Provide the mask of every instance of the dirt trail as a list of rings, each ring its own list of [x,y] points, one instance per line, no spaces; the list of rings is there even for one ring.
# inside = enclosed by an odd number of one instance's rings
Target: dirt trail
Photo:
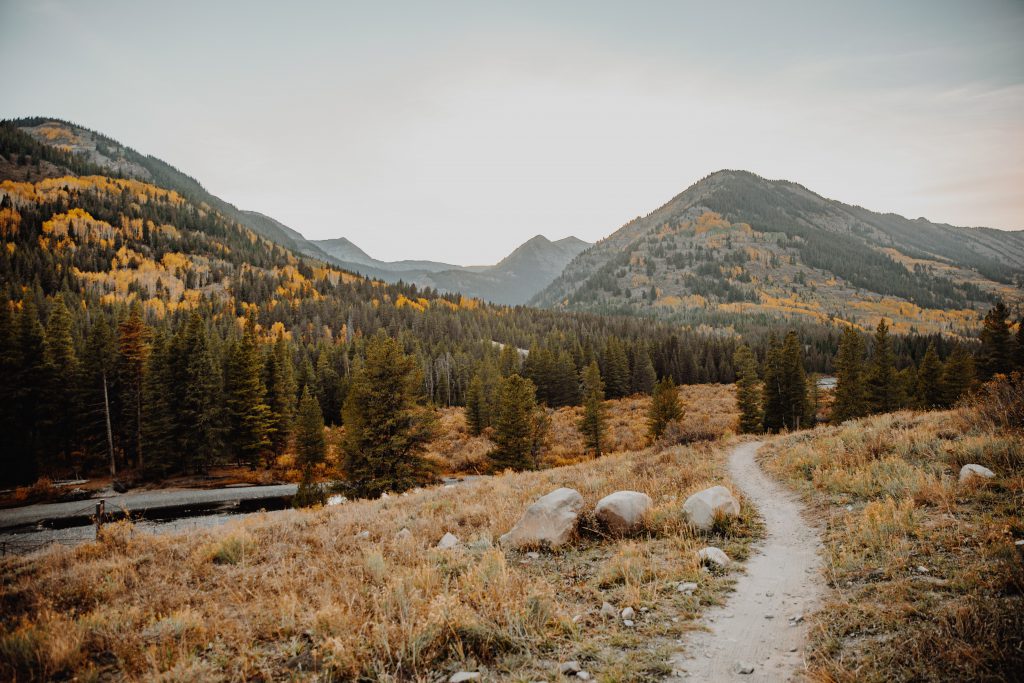
[[[816,531],[802,520],[803,507],[794,495],[766,476],[754,458],[762,442],[737,445],[729,455],[729,469],[733,482],[757,508],[766,526],[766,537],[756,548],[726,605],[711,609],[704,618],[704,624],[711,632],[697,632],[687,641],[686,650],[673,657],[673,665],[683,677],[701,681],[782,681],[799,679],[804,668],[803,652],[806,639],[806,625],[800,618],[813,612],[824,590],[817,551],[821,543]],[[752,673],[740,673],[741,665],[753,666]]]

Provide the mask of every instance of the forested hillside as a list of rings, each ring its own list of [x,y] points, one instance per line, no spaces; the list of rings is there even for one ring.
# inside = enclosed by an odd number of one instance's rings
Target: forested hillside
[[[769,181],[744,171],[723,171],[707,177],[647,216],[634,220],[575,259],[555,282],[533,299],[536,304],[566,309],[649,314],[673,320],[737,325],[744,330],[781,316],[813,323],[844,321],[868,330],[885,317],[898,332],[934,332],[969,335],[978,328],[983,312],[997,299],[1017,306],[1024,298],[1024,233],[954,227],[876,213],[823,198],[798,185],[784,181]]]
[[[366,340],[379,331],[399,340],[404,351],[416,359],[422,398],[440,405],[461,405],[483,360],[498,363],[498,344],[537,350],[527,368],[543,396],[552,395],[548,358],[572,377],[596,358],[618,393],[632,392],[634,368],[649,368],[678,382],[731,382],[733,338],[699,333],[651,321],[496,306],[458,295],[372,281],[303,256],[259,234],[211,204],[154,181],[120,178],[73,148],[43,144],[11,123],[0,124],[0,343],[4,400],[0,424],[3,482],[27,482],[42,474],[58,476],[114,467],[154,473],[202,469],[221,461],[261,463],[286,448],[296,401],[306,387],[317,397],[325,422],[338,424],[352,366],[359,363]],[[557,401],[575,403],[580,396],[569,391]]]

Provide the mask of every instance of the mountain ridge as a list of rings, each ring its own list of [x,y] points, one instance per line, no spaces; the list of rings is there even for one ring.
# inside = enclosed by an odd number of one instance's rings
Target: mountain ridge
[[[578,310],[651,314],[686,321],[711,321],[727,324],[741,314],[802,316],[861,325],[889,317],[911,329],[925,329],[956,333],[976,324],[982,310],[996,298],[1020,303],[1024,281],[1024,231],[1000,231],[989,228],[963,228],[874,212],[824,197],[794,181],[766,179],[751,172],[726,169],[707,175],[652,211],[630,221],[576,257],[559,277],[530,301],[533,305]]]

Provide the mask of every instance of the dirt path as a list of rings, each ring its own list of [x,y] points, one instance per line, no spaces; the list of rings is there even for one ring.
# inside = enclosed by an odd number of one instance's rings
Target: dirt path
[[[701,681],[783,681],[797,679],[804,668],[803,651],[806,638],[806,627],[801,618],[813,611],[824,590],[817,551],[821,544],[817,533],[801,517],[802,506],[796,497],[764,474],[754,458],[761,442],[738,445],[729,455],[729,469],[733,482],[758,509],[766,526],[766,536],[745,566],[746,573],[740,577],[726,605],[711,609],[704,618],[704,625],[711,631],[695,633],[687,643],[687,648],[673,659],[673,664],[683,677]],[[754,669],[749,673],[739,673],[743,664]]]

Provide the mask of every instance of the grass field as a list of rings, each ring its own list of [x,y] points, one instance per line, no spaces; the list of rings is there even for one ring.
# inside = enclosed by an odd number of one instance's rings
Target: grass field
[[[885,415],[777,439],[762,450],[763,465],[803,493],[823,527],[827,580],[834,592],[813,621],[810,663],[812,677],[822,681],[1019,680],[1024,674],[1024,557],[1015,550],[1015,541],[1024,538],[1024,436],[971,407],[955,411]],[[959,485],[960,467],[971,462],[991,468],[998,476],[983,484]]]
[[[726,481],[722,443],[634,451],[562,468],[481,479],[461,485],[313,510],[261,515],[193,535],[146,536],[126,524],[108,525],[102,541],[70,549],[55,548],[29,557],[5,558],[0,565],[0,678],[23,680],[58,677],[184,680],[301,679],[443,680],[453,671],[468,669],[511,680],[556,680],[559,661],[574,659],[605,680],[653,680],[666,673],[666,656],[705,606],[720,600],[732,579],[700,568],[695,552],[708,543],[720,546],[735,559],[743,559],[760,529],[753,510],[744,502],[742,516],[704,539],[693,534],[679,511],[689,493]],[[587,501],[579,538],[563,551],[532,556],[493,547],[489,541],[508,530],[531,501],[563,484],[578,489]],[[642,535],[627,539],[605,537],[590,515],[598,498],[624,488],[651,494],[655,504]],[[637,610],[635,627],[599,615],[604,602]],[[448,552],[432,548],[446,531],[456,533],[465,546]],[[692,597],[675,590],[678,581],[696,581],[700,586]],[[403,527],[412,531],[407,539],[396,535]]]

